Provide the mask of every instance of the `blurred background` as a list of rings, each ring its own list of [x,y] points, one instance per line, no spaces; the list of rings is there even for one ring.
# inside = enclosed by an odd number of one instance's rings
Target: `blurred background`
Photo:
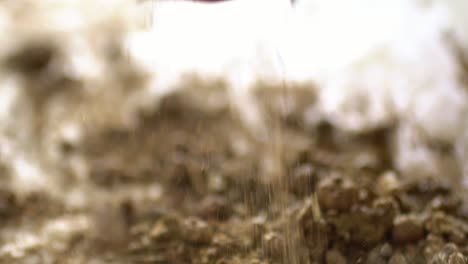
[[[468,198],[464,189],[468,188],[468,57],[468,3],[463,0],[351,0],[231,0],[227,1],[113,0],[1,0],[0,5],[0,203],[0,263],[359,263],[468,263]]]

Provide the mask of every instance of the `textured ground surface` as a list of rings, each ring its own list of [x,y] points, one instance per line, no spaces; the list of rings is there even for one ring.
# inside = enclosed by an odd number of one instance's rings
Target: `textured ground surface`
[[[390,128],[367,135],[353,136],[341,133],[324,122],[308,128],[303,125],[303,111],[315,97],[306,90],[286,94],[269,91],[263,93],[260,98],[268,98],[263,105],[272,120],[271,140],[263,142],[253,141],[231,116],[228,107],[222,104],[223,89],[209,88],[188,89],[164,99],[158,113],[142,114],[139,126],[133,130],[106,128],[88,135],[81,145],[64,145],[62,155],[82,155],[90,168],[89,178],[71,180],[67,184],[80,186],[73,190],[87,194],[89,205],[75,209],[45,192],[20,196],[6,187],[0,191],[1,238],[0,259],[4,263],[391,263],[467,263],[468,206],[459,194],[455,180],[443,176],[429,178],[422,175],[401,175],[392,169]],[[284,102],[295,102],[289,112],[281,114],[273,102]],[[440,155],[450,155],[450,149],[440,147]],[[216,98],[213,105],[205,103],[207,98]]]

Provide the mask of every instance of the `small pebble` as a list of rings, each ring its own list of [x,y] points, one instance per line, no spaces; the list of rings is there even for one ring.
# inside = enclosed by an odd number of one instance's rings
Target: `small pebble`
[[[347,262],[345,258],[338,250],[334,249],[330,250],[328,250],[326,254],[326,263],[329,264],[346,264]]]
[[[448,243],[450,244],[445,245],[443,249],[432,257],[430,263],[431,264],[467,264],[467,258],[461,253],[456,245],[452,243]]]
[[[405,257],[400,253],[396,253],[394,254],[393,254],[388,263],[389,264],[409,264]]]
[[[385,258],[390,258],[393,252],[393,248],[392,247],[389,243],[385,243],[380,249],[380,256],[384,257]]]
[[[393,230],[392,234],[393,238],[396,242],[403,242],[401,243],[418,241],[424,237],[424,229],[423,224],[421,219],[416,216],[412,215],[400,215],[395,218],[393,225]]]
[[[163,221],[158,221],[153,227],[150,232],[150,237],[157,240],[164,239],[168,236],[170,232],[169,229]]]
[[[320,206],[321,206],[325,209],[332,209],[340,211],[346,211],[350,209],[353,205],[357,203],[359,197],[359,193],[357,188],[353,182],[348,179],[344,179],[340,177],[330,177],[324,179],[319,183],[317,192]]]
[[[391,195],[400,190],[401,186],[401,185],[395,173],[390,171],[385,173],[381,176],[379,177],[376,188],[377,194],[380,196],[384,196]]]

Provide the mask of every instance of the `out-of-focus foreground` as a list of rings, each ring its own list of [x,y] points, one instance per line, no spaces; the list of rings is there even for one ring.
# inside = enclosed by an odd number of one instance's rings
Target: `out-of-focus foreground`
[[[380,1],[296,0],[237,0],[208,3],[185,1],[81,0],[2,0],[0,8],[0,263],[452,263],[468,263],[468,198],[465,193],[468,183],[468,76],[468,24],[464,15],[468,8],[463,0],[443,1]]]

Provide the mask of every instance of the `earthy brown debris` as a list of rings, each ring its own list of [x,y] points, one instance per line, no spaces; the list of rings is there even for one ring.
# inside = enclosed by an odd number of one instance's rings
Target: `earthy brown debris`
[[[445,244],[446,244],[443,238],[442,237],[431,234],[429,234],[426,239],[426,244],[423,250],[425,252],[423,252],[425,259],[429,261],[435,255],[442,250]]]
[[[326,263],[333,264],[346,264],[347,262],[346,258],[337,250],[333,249],[326,252]]]
[[[383,257],[383,258],[387,258],[391,257],[392,253],[393,253],[393,249],[391,245],[388,243],[386,243],[380,247],[379,255]]]
[[[276,182],[262,182],[264,155],[271,150],[271,142],[259,142],[248,135],[236,119],[227,114],[229,106],[219,108],[213,113],[205,107],[199,109],[203,101],[191,102],[192,97],[206,98],[201,89],[187,93],[183,91],[163,99],[160,111],[148,111],[138,118],[138,125],[131,129],[108,127],[90,132],[69,156],[83,156],[91,174],[82,179],[92,210],[85,207],[71,210],[55,197],[41,194],[22,196],[5,186],[0,193],[1,238],[6,242],[16,230],[39,230],[57,217],[77,213],[90,217],[96,228],[79,235],[61,252],[53,251],[54,245],[45,244],[17,259],[12,259],[0,254],[0,262],[11,263],[38,262],[37,256],[47,256],[55,263],[62,263],[70,256],[77,256],[78,263],[139,263],[250,264],[316,263],[409,264],[437,263],[466,264],[468,225],[463,209],[466,202],[453,186],[438,178],[426,179],[400,174],[385,154],[388,149],[386,137],[394,131],[384,128],[386,136],[350,135],[327,124],[323,128],[304,130],[300,113],[287,123],[279,122],[284,143],[278,156],[284,156],[284,178]],[[104,251],[95,252],[93,238],[103,239]],[[239,138],[246,145],[232,151],[233,142]],[[154,185],[160,188],[154,196],[150,187]],[[113,241],[118,241],[123,247],[111,247]]]
[[[309,249],[309,255],[312,260],[320,260],[325,253],[328,247],[329,239],[328,237],[329,227],[322,215],[318,199],[315,193],[312,198],[306,199],[304,206],[300,210],[296,216],[296,219],[299,224],[299,228],[301,229],[302,235],[306,245]]]
[[[318,189],[318,198],[320,206],[324,209],[329,209],[342,211],[346,211],[350,210],[353,205],[358,201],[358,190],[354,183],[351,180],[338,176],[326,178],[319,182]]]
[[[170,230],[169,229],[164,222],[165,221],[159,220],[161,221],[156,222],[154,226],[152,228],[149,234],[152,239],[158,240],[162,240],[168,238],[170,234]]]
[[[181,230],[181,234],[184,239],[188,242],[199,244],[206,244],[211,242],[212,236],[212,230],[210,226],[205,222],[196,218],[192,217],[182,222]]]
[[[6,66],[10,68],[15,70],[20,71],[26,74],[31,75],[37,74],[46,69],[46,68],[58,51],[54,45],[48,41],[44,40],[31,40],[18,49],[17,51],[10,55],[10,57],[6,59]]]
[[[184,190],[189,189],[193,187],[193,181],[188,168],[185,165],[181,164],[177,164],[172,170],[172,172],[169,179],[171,185],[175,188],[181,189]]]
[[[225,191],[228,187],[228,185],[227,181],[223,175],[219,173],[212,173],[208,175],[207,183],[207,187],[209,191],[217,193],[221,193]]]
[[[263,236],[265,233],[267,228],[266,225],[266,218],[263,214],[255,217],[254,216],[251,220],[251,236],[255,244],[260,244],[262,241]]]
[[[398,252],[394,254],[393,254],[388,263],[389,264],[410,264],[407,260],[404,255]]]
[[[461,253],[460,252],[458,248],[455,244],[447,244],[442,250],[433,256],[429,263],[432,264],[464,264],[468,263],[468,261],[466,257]]]
[[[95,239],[97,243],[101,246],[106,247],[120,247],[126,244],[129,228],[126,216],[119,205],[105,203],[97,206],[94,210],[93,220],[94,220]]]
[[[290,176],[289,180],[290,182],[289,187],[293,193],[299,196],[303,196],[308,195],[313,192],[315,188],[317,177],[314,167],[310,164],[303,164],[293,169]]]
[[[401,190],[401,184],[397,177],[397,175],[393,172],[385,172],[384,174],[380,176],[377,182],[376,189],[377,194],[380,196],[384,196],[391,195]]]
[[[220,220],[225,220],[229,218],[232,213],[232,209],[229,205],[227,199],[222,196],[216,196],[212,195],[214,196],[209,196],[204,199],[201,203],[200,208],[200,212],[201,216],[205,219]]]
[[[18,210],[17,205],[18,207],[16,195],[11,191],[5,189],[1,189],[3,190],[0,190],[0,219],[7,218],[5,217],[12,216]]]
[[[281,234],[274,232],[269,232],[265,234],[264,233],[262,242],[263,246],[263,249],[266,255],[276,258],[280,258],[284,256],[284,254],[286,247],[286,242],[284,238]]]
[[[381,246],[376,246],[370,251],[368,255],[365,263],[371,264],[386,264],[387,262],[387,260],[391,255],[387,257],[382,256],[380,250],[381,252]]]
[[[434,197],[430,202],[428,206],[429,206],[431,210],[436,211],[443,211],[447,213],[456,214],[461,206],[463,202],[458,198],[460,197],[450,196],[439,196],[441,195]]]
[[[418,241],[424,237],[424,233],[423,220],[421,216],[417,215],[400,215],[395,218],[393,223],[393,227],[392,236],[395,241],[401,243]]]
[[[468,224],[442,212],[433,213],[426,223],[425,228],[430,232],[435,235],[443,236],[448,238],[450,242],[453,242],[458,244],[462,244],[466,243],[467,239],[466,239],[468,231]]]

